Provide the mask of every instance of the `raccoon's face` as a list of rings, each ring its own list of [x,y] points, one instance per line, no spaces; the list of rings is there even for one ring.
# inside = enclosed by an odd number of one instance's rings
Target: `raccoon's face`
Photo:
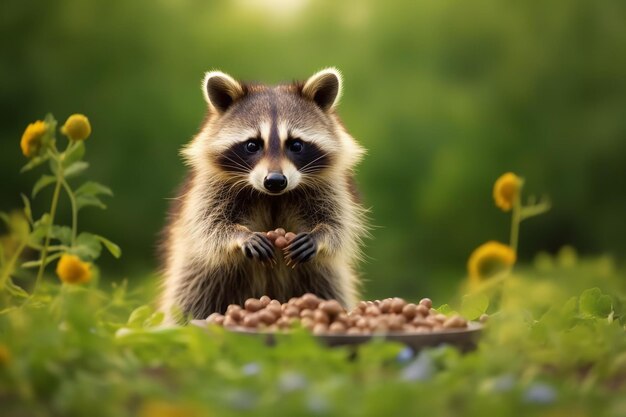
[[[280,195],[301,186],[332,186],[333,177],[341,166],[359,158],[363,151],[342,128],[334,111],[341,89],[341,78],[335,69],[326,69],[315,74],[304,83],[297,83],[272,87],[261,85],[243,85],[222,72],[208,72],[202,85],[209,107],[209,119],[202,131],[184,152],[195,167],[210,165],[212,174],[242,186],[250,186],[261,192],[273,195]]]

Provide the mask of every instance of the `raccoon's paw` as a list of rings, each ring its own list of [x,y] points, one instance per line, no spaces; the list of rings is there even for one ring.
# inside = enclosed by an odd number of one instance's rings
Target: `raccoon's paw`
[[[275,263],[275,255],[273,245],[264,233],[254,232],[242,243],[241,248],[246,257],[257,260],[263,263]]]
[[[299,233],[296,237],[291,240],[288,246],[283,249],[285,260],[288,266],[294,268],[299,264],[309,261],[317,254],[318,247],[316,241],[310,233]]]

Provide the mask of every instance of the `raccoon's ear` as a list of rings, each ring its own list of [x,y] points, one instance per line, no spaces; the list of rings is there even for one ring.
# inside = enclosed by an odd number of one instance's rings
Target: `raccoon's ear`
[[[327,111],[335,107],[338,102],[341,95],[342,80],[341,75],[337,69],[333,68],[326,68],[316,73],[307,80],[302,88],[302,95],[307,98],[315,102],[322,110]]]
[[[234,102],[245,94],[244,89],[241,84],[230,76],[220,71],[212,71],[205,74],[202,86],[205,99],[211,108],[220,113],[225,112]]]

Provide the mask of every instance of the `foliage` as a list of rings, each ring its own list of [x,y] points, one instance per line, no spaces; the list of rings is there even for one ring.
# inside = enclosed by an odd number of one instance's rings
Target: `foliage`
[[[4,416],[33,415],[151,416],[182,415],[302,415],[371,416],[388,415],[493,416],[554,416],[569,415],[620,416],[626,412],[626,339],[624,335],[624,275],[616,272],[606,258],[577,261],[573,266],[550,257],[551,267],[546,269],[545,257],[535,268],[525,270],[502,282],[501,295],[485,305],[485,299],[459,302],[460,309],[492,312],[478,350],[463,355],[451,346],[425,350],[415,356],[400,345],[376,341],[355,349],[323,347],[304,332],[280,338],[275,346],[267,346],[262,339],[228,333],[221,328],[166,328],[159,325],[162,316],[144,303],[144,289],[128,290],[125,281],[106,291],[80,286],[45,284],[39,303],[30,303],[0,315],[0,350],[5,352],[0,365],[0,392]],[[590,285],[599,286],[580,291]]]
[[[54,185],[50,209],[39,217],[34,214],[29,197],[21,195],[24,206],[23,210],[9,214],[0,212],[0,216],[9,232],[0,243],[0,305],[4,309],[15,300],[7,295],[25,299],[28,304],[40,285],[47,265],[58,259],[57,274],[63,282],[73,281],[88,282],[92,277],[92,262],[99,258],[103,245],[116,258],[122,254],[118,246],[104,237],[86,232],[78,233],[78,212],[86,206],[105,207],[99,196],[113,194],[107,186],[89,180],[74,190],[69,181],[79,176],[90,166],[83,160],[85,152],[85,139],[91,134],[91,127],[85,115],[72,115],[61,129],[68,139],[64,151],[58,151],[56,138],[57,122],[50,113],[42,121],[38,121],[28,126],[22,138],[24,156],[29,159],[20,172],[27,172],[46,164],[51,174],[42,174],[33,187],[31,197],[35,198],[44,188]],[[70,226],[59,225],[56,219],[56,213],[62,189],[70,202],[72,222]],[[25,269],[34,268],[38,270],[34,284],[26,279],[17,286],[13,280]],[[22,256],[25,250],[38,254],[39,259],[22,262]],[[28,294],[24,289],[32,286],[32,294]]]

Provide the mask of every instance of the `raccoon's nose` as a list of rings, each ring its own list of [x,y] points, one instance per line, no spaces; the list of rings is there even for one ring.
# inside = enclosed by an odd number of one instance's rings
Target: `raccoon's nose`
[[[271,172],[264,178],[264,187],[269,191],[274,193],[282,191],[286,188],[287,184],[287,178],[283,174],[276,172]]]

